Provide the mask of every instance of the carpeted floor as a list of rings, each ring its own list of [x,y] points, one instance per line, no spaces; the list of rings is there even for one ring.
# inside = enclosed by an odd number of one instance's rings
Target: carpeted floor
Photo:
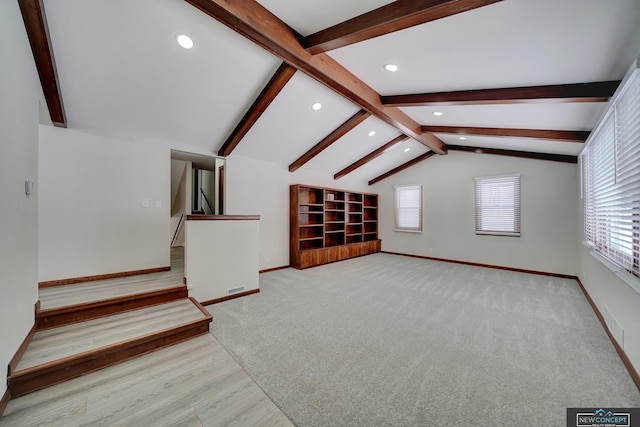
[[[207,307],[214,316],[211,332],[288,417],[298,426],[565,426],[566,407],[640,407],[640,394],[575,281],[384,254],[376,254],[302,271],[287,269],[260,275],[261,293]]]

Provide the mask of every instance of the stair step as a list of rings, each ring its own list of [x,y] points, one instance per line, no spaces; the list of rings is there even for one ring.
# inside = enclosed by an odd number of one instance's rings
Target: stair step
[[[112,298],[69,305],[52,308],[42,308],[36,312],[36,326],[37,330],[47,329],[103,317],[109,315],[126,312],[132,310],[187,298],[188,294],[187,286],[182,285],[147,292],[126,294]]]
[[[77,283],[39,288],[39,295],[40,308],[36,314],[36,328],[40,330],[83,321],[132,310],[138,308],[160,304],[188,297],[187,287],[183,284],[184,274],[184,248],[176,247],[171,249],[171,270],[160,272]]]
[[[67,380],[194,337],[208,332],[212,316],[192,298],[175,301],[81,322],[37,331],[15,370],[9,373],[8,386],[12,398],[20,396]]]
[[[183,270],[172,268],[171,271],[92,281],[41,288],[38,293],[42,308],[47,309],[59,308],[64,306],[81,304],[98,300],[107,299],[169,288],[183,284]]]

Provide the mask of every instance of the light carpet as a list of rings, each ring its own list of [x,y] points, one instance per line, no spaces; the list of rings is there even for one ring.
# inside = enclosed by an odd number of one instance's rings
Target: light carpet
[[[287,416],[298,426],[520,426],[565,425],[566,407],[640,407],[640,394],[575,280],[571,280],[383,254],[376,254],[305,270],[286,269],[260,275],[261,293],[207,307],[214,316],[211,332]]]

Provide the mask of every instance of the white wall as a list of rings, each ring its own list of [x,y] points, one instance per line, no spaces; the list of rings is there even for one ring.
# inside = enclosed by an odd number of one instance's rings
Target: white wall
[[[200,173],[199,192],[200,188],[204,194],[200,193],[199,201],[201,201],[200,206],[205,213],[215,215],[216,213],[216,208],[215,201],[217,197],[216,176],[216,170],[202,170]]]
[[[373,191],[380,194],[380,233],[383,251],[396,252],[563,274],[576,275],[576,251],[575,247],[579,192],[577,166],[573,164],[461,152],[452,152],[444,156],[436,156],[372,186]],[[474,177],[505,174],[521,173],[521,237],[483,236],[475,235]],[[423,233],[419,234],[398,232],[394,231],[394,199],[393,186],[400,184],[423,184]]]
[[[171,202],[172,206],[171,211],[171,215],[174,216],[177,214],[184,213],[184,194],[180,194],[180,192],[184,193],[185,174],[187,163],[187,161],[171,159]]]
[[[44,281],[170,266],[170,150],[88,134],[72,130],[40,126],[39,168],[40,180],[39,221],[39,280]],[[149,207],[143,207],[142,199],[149,200]],[[162,207],[155,207],[158,200]]]
[[[185,215],[190,212],[187,206],[187,198],[189,191],[187,191],[187,175],[191,175],[192,163],[185,161],[171,159],[171,166],[172,188],[171,190],[172,200],[170,231],[170,238],[172,242],[176,229],[180,222],[181,215]],[[182,226],[175,240],[174,246],[184,246],[185,237],[184,226]]]
[[[190,288],[189,295],[201,303],[228,296],[228,289],[241,287],[245,288],[243,292],[259,288],[259,244],[260,220],[188,220],[185,225],[186,233],[185,258],[185,277]]]
[[[260,228],[260,270],[289,265],[289,184],[305,184],[337,188],[355,191],[369,191],[369,187],[363,182],[344,178],[337,181],[333,179],[332,173],[321,173],[307,170],[303,167],[294,173],[290,173],[287,166],[233,155],[227,158],[226,167],[226,199],[225,214],[234,215],[234,214],[261,215]]]
[[[619,278],[602,263],[592,256],[585,246],[581,244],[581,238],[577,240],[578,261],[578,275],[582,283],[601,313],[606,318],[608,311],[622,327],[624,331],[624,337],[623,342],[618,341],[636,370],[640,372],[640,294]],[[581,227],[579,233],[583,235]],[[581,209],[581,218],[583,218]],[[582,228],[582,220],[580,223]]]
[[[17,1],[2,1],[0,5],[0,198],[0,317],[0,356],[1,378],[5,379],[6,367],[34,323],[34,305],[37,300],[37,223],[38,183],[37,158],[39,99],[40,90],[32,56]],[[24,189],[24,182],[27,178],[35,181],[35,195],[27,198]],[[0,381],[0,397],[6,392],[6,381]]]

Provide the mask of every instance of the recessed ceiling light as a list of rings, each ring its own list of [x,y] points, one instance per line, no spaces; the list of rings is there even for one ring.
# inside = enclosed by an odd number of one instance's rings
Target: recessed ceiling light
[[[461,140],[467,140],[467,137],[462,136],[458,138]]]
[[[375,135],[377,133],[374,131],[370,131],[368,134],[370,137]]]
[[[183,34],[179,34],[176,39],[179,45],[184,48],[186,49],[190,49],[193,47],[193,43],[192,39],[188,36]]]
[[[442,116],[443,114],[442,112],[438,111],[434,111],[432,114],[435,116]]]
[[[312,105],[312,109],[317,111],[318,110],[322,108],[322,104],[320,103],[315,103]]]
[[[409,148],[405,148],[404,151],[404,152],[408,152],[412,149],[408,147]]]
[[[384,65],[384,69],[390,72],[394,72],[398,71],[399,67],[397,65],[389,63]]]

